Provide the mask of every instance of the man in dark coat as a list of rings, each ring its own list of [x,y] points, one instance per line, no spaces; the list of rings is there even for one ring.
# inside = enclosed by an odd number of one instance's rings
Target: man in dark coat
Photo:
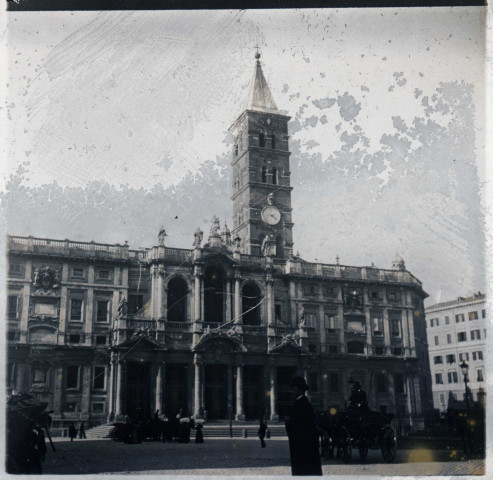
[[[305,394],[308,387],[303,377],[294,377],[292,385],[295,390],[295,400],[285,419],[286,429],[288,435],[290,451],[292,476],[308,475],[322,475],[321,463],[319,453],[319,438],[317,430],[312,406]]]
[[[266,423],[262,420],[260,420],[260,426],[257,434],[259,438],[261,443],[261,447],[264,448],[266,447],[265,439],[267,428],[267,427]]]

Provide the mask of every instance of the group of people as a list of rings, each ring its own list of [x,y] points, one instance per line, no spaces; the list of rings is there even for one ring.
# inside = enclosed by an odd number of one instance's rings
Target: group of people
[[[152,418],[132,420],[128,415],[125,422],[121,427],[120,434],[124,443],[140,443],[146,439],[157,441],[167,442],[190,443],[192,430],[195,430],[195,443],[204,443],[203,434],[203,427],[202,423],[196,423],[192,417],[185,414],[182,408],[174,417],[163,416],[159,414],[159,410],[157,410]]]
[[[69,427],[68,433],[70,438],[70,441],[73,441],[77,436],[78,434],[80,439],[86,439],[85,426],[83,421],[80,425],[79,429],[78,431],[74,424],[73,421]]]

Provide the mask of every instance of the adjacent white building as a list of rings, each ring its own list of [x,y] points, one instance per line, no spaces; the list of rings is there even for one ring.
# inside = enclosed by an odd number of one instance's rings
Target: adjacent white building
[[[486,313],[486,296],[480,292],[476,292],[473,296],[467,298],[459,297],[455,300],[435,304],[425,309],[429,350],[430,367],[432,376],[432,386],[434,407],[443,410],[447,408],[450,393],[458,400],[464,399],[465,387],[460,365],[464,360],[469,366],[469,387],[474,401],[478,400],[478,392],[482,392],[485,387]]]

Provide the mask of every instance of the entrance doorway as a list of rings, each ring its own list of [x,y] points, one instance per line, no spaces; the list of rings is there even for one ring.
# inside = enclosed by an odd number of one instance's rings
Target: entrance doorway
[[[264,376],[263,366],[244,366],[244,387],[243,392],[244,410],[245,416],[247,420],[259,420],[265,413]]]
[[[227,369],[227,365],[205,365],[205,384],[204,407],[207,412],[208,418],[213,419],[226,419],[228,414],[228,401],[227,392],[228,386]],[[233,408],[233,399],[231,399],[232,405]]]
[[[165,394],[165,412],[168,417],[171,416],[173,419],[181,408],[183,414],[191,414],[187,410],[188,403],[187,398],[188,366],[184,364],[173,364],[171,363],[166,365]]]
[[[280,419],[287,415],[289,409],[293,403],[294,399],[293,387],[291,386],[293,378],[297,375],[297,367],[284,366],[286,367],[277,367],[277,374],[277,412]]]
[[[126,409],[126,413],[133,418],[145,418],[151,414],[150,389],[150,363],[146,362],[129,362],[127,367]]]

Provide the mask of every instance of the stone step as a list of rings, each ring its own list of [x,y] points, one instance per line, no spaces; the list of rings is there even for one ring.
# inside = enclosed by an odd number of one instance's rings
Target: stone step
[[[222,438],[230,438],[230,431],[229,426],[222,424],[213,424],[206,424],[203,429],[203,433],[204,437],[211,438],[215,437]],[[247,438],[257,438],[258,426],[257,424],[241,424],[235,423],[232,428],[233,438],[241,438],[245,437],[245,430]],[[109,438],[113,424],[110,423],[97,426],[87,430],[86,435],[88,439],[105,438]],[[269,426],[269,432],[271,437],[282,437],[286,436],[285,426],[280,424]],[[195,434],[192,430],[192,436]]]

